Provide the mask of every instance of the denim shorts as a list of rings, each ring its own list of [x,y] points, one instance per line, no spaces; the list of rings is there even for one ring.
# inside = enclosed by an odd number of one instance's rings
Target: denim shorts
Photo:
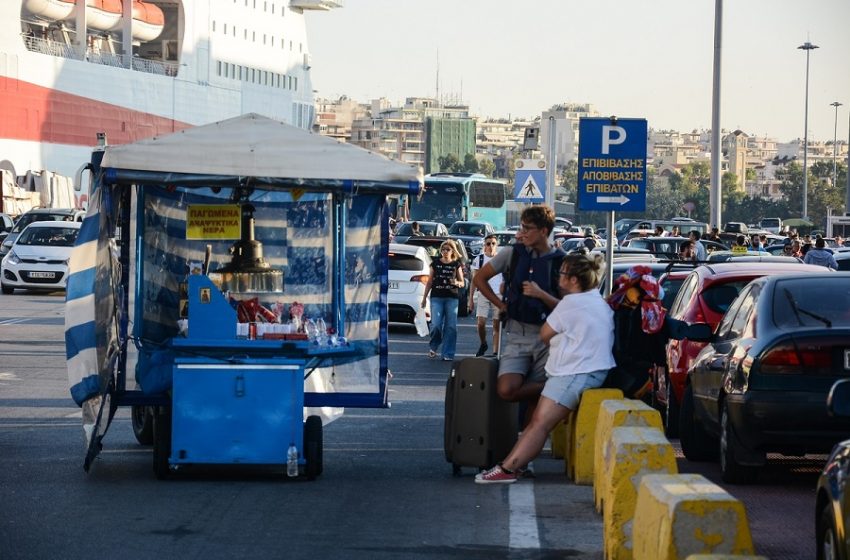
[[[605,380],[608,370],[600,370],[594,372],[571,375],[557,376],[551,376],[547,378],[542,395],[571,410],[576,410],[582,394],[585,390],[600,387]]]

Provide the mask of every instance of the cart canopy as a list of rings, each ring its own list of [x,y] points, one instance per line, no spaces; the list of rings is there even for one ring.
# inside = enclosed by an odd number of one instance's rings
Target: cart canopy
[[[108,147],[93,156],[93,184],[88,211],[70,261],[66,303],[66,349],[71,396],[83,409],[83,424],[89,448],[86,465],[95,457],[128,378],[136,380],[144,395],[160,394],[170,388],[170,339],[178,335],[180,285],[191,266],[204,260],[204,246],[187,239],[187,207],[233,203],[236,196],[256,207],[256,235],[271,266],[286,271],[285,306],[297,301],[305,308],[305,316],[333,316],[357,353],[352,356],[326,359],[316,364],[305,387],[305,403],[311,406],[385,406],[387,401],[387,321],[386,310],[388,226],[387,193],[418,193],[422,183],[421,169],[394,162],[382,156],[254,114],[125,145]],[[213,262],[221,265],[232,241],[207,241],[212,246]]]

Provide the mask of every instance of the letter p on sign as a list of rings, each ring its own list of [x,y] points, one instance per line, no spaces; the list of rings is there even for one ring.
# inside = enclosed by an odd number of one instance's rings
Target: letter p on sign
[[[607,155],[610,153],[610,146],[622,144],[626,141],[626,132],[624,128],[619,126],[602,125],[602,154]]]

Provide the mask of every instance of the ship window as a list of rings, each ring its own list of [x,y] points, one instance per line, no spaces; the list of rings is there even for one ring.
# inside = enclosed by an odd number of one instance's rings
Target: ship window
[[[263,34],[263,44],[265,45],[267,41],[267,35],[265,34]]]
[[[247,33],[248,35],[247,27],[244,31],[243,37],[246,41],[247,39]]]
[[[303,43],[299,43],[299,53],[302,53],[303,51]]]
[[[252,41],[255,42],[256,42],[256,33],[254,30],[252,33]]]
[[[256,83],[257,79],[256,73],[256,69],[251,68],[251,80],[249,81]]]
[[[265,13],[268,9],[268,3],[266,2],[264,2],[264,11]]]
[[[273,2],[271,8],[271,12],[274,16],[275,12],[275,5]]]
[[[298,79],[296,76],[294,79],[294,90],[297,91],[298,87]]]
[[[227,32],[227,24],[225,24],[227,23],[223,24],[223,32],[226,36]]]
[[[222,74],[222,65],[221,61],[217,61],[217,73],[220,77]]]
[[[212,31],[215,32],[216,28],[216,24],[215,20],[213,20],[212,25]]]
[[[275,45],[275,38],[273,35],[271,38],[271,46],[274,47]]]
[[[236,26],[234,25],[232,29],[233,32],[232,33],[233,37],[237,36],[236,35]]]
[[[290,39],[289,46],[290,51],[292,51],[293,47],[293,43]]]

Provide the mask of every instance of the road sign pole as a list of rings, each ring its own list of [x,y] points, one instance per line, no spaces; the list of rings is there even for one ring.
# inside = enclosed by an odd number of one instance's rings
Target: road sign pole
[[[615,216],[615,211],[608,212],[606,227],[607,240],[606,245],[606,266],[605,270],[606,282],[606,287],[604,295],[606,298],[612,293],[613,283],[613,255],[614,241],[616,238],[614,230]]]
[[[553,116],[549,116],[549,120],[548,143],[547,182],[545,194],[545,203],[554,209],[554,199],[555,183],[557,163],[557,148],[556,141],[555,120]]]

